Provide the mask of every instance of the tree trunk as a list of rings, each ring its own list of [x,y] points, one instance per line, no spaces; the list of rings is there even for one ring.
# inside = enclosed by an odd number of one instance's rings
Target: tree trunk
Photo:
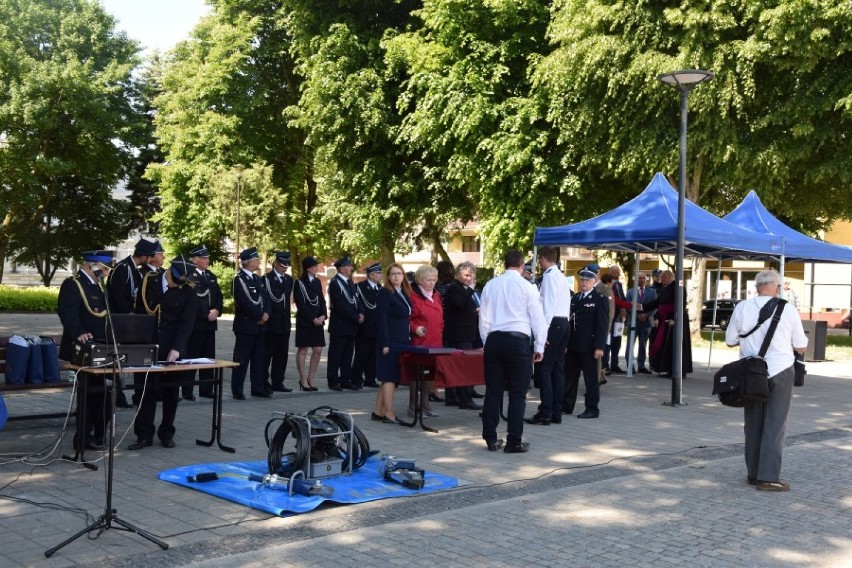
[[[705,289],[706,275],[706,258],[696,256],[692,261],[692,271],[690,291],[687,307],[690,321],[690,327],[689,332],[694,336],[700,336],[701,326],[701,314]],[[698,204],[700,196],[700,187],[702,168],[704,160],[703,156],[697,156],[692,169],[687,178],[686,197],[694,203]]]
[[[2,284],[7,250],[8,250],[8,240],[4,238],[0,238],[0,284]]]
[[[701,257],[694,257],[692,260],[692,275],[690,281],[688,301],[687,307],[688,311],[690,324],[689,331],[693,336],[699,335],[701,330],[701,312],[703,307],[704,289],[704,284],[706,280],[706,259]]]
[[[431,235],[432,245],[430,261],[433,267],[441,260],[451,262],[451,260],[441,240],[442,232],[434,227],[432,227]]]

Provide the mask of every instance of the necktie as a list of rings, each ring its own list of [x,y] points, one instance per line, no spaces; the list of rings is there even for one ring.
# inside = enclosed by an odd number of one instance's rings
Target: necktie
[[[474,305],[478,308],[481,305],[479,297],[477,292],[474,289],[472,296],[472,301]]]
[[[643,303],[644,299],[644,288],[640,288],[639,293],[639,297],[640,303]]]

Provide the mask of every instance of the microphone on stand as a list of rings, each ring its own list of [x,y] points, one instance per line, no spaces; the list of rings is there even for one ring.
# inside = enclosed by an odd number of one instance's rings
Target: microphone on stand
[[[93,273],[97,280],[103,285],[105,285],[103,271],[99,268],[94,268],[93,266]]]

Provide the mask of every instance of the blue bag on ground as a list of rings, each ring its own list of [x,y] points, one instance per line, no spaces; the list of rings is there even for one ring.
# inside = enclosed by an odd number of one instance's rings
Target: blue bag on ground
[[[8,417],[8,413],[4,398],[0,392],[0,431],[4,430],[6,422]]]
[[[39,384],[44,382],[43,363],[42,358],[41,343],[39,337],[35,336],[27,336],[26,339],[30,342],[29,361],[26,377],[26,382],[30,384]]]
[[[30,343],[23,337],[15,335],[10,338],[6,347],[6,363],[5,380],[6,384],[23,384],[25,381],[29,364],[31,347]]]
[[[47,383],[57,383],[61,380],[58,358],[58,351],[54,340],[50,337],[41,336],[39,338],[41,343],[40,347],[43,370],[43,381]]]

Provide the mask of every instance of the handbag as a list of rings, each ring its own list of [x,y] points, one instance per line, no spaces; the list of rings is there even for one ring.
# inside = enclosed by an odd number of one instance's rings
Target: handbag
[[[757,356],[744,357],[721,367],[714,377],[714,385],[712,394],[717,395],[719,400],[723,405],[733,407],[742,407],[765,401],[769,394],[769,378],[767,366],[764,357],[768,349],[786,302],[783,300],[768,303],[762,310],[757,323],[753,329],[740,337],[747,337],[756,331],[772,313],[772,321]]]
[[[807,374],[804,357],[804,354],[798,352],[794,352],[794,387],[800,387],[804,385],[805,378],[806,372]]]

